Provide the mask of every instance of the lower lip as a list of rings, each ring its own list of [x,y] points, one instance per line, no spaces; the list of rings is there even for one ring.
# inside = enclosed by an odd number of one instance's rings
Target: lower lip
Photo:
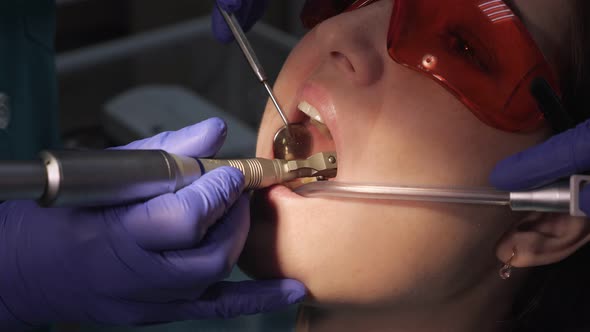
[[[303,199],[305,198],[295,193],[290,189],[285,186],[281,185],[275,185],[268,190],[268,196],[267,196],[270,201],[284,199],[291,199],[289,200],[298,199]]]
[[[274,186],[256,191],[253,196],[251,202],[253,222],[260,223],[276,223],[278,220],[276,216],[276,210],[278,207],[286,202],[292,202],[299,199],[304,199],[303,197],[296,194],[288,188],[282,185],[274,185]]]

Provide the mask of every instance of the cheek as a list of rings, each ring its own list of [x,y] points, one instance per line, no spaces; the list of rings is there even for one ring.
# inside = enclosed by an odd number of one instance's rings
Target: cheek
[[[398,66],[385,75],[384,81],[370,91],[357,92],[364,104],[353,100],[345,102],[352,107],[343,108],[339,119],[341,150],[338,179],[342,181],[361,181],[407,185],[432,186],[489,186],[488,177],[491,170],[499,160],[540,141],[545,133],[530,135],[513,134],[500,131],[483,124],[459,101],[438,84],[407,69]]]
[[[267,222],[253,222],[251,234],[240,264],[247,271],[260,278],[289,277],[299,279],[309,288],[312,299],[321,304],[380,305],[435,303],[448,299],[494,273],[498,263],[495,257],[495,244],[504,231],[517,217],[505,209],[458,205],[391,202],[342,201],[314,199],[297,201],[280,201],[274,204]],[[451,186],[482,186],[487,184],[488,173],[495,161],[528,145],[537,138],[509,135],[483,125],[459,102],[436,84],[405,69],[389,74],[397,80],[382,83],[365,91],[359,90],[342,96],[338,124],[342,143],[338,181],[389,183],[399,185]],[[325,72],[315,76],[331,82],[337,87],[342,83]]]

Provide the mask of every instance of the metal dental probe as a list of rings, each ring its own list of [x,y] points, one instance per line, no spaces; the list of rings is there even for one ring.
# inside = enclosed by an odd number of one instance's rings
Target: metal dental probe
[[[272,89],[268,83],[268,79],[266,73],[263,68],[253,49],[239,23],[233,14],[229,13],[218,6],[219,10],[231,31],[235,39],[259,81],[263,84],[267,92],[282,120],[287,128],[289,127],[289,123],[274,94]]]
[[[208,159],[199,159],[171,154],[161,150],[100,150],[96,151],[43,151],[39,160],[25,161],[0,161],[0,200],[34,199],[44,206],[99,206],[121,204],[143,201],[164,194],[173,193],[190,184],[209,171],[224,166],[230,166],[239,169],[245,176],[245,190],[258,189],[300,178],[317,177],[330,178],[336,176],[337,166],[336,154],[331,152],[317,153],[306,159],[289,161],[280,159],[265,159],[261,158],[228,160]]]
[[[227,12],[218,6],[219,10],[231,31],[236,41],[258,80],[263,84],[268,94],[283,122],[285,126],[276,133],[273,143],[273,150],[275,158],[291,160],[304,158],[308,156],[311,150],[312,137],[308,129],[303,124],[289,124],[288,120],[278,102],[268,81],[267,75],[239,23],[233,14]]]

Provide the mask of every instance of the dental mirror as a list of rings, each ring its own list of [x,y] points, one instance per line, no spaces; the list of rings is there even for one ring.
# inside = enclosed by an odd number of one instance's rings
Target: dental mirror
[[[275,135],[273,143],[273,150],[275,158],[288,160],[303,159],[307,158],[311,152],[312,144],[312,137],[308,129],[303,124],[289,124],[289,126],[282,127]]]

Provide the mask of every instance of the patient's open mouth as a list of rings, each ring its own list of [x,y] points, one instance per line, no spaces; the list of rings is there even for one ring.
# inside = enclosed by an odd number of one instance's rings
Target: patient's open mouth
[[[298,106],[298,110],[306,115],[301,123],[303,125],[308,129],[312,137],[310,152],[308,157],[319,152],[330,151],[335,151],[335,144],[331,132],[324,122],[320,114],[314,106],[305,101],[301,101]]]
[[[311,137],[309,141],[310,146],[308,154],[305,158],[309,157],[317,153],[321,152],[336,151],[334,141],[331,132],[324,122],[320,114],[316,108],[306,101],[301,101],[298,106],[298,110],[300,111],[299,115],[303,116],[299,124],[304,126],[308,131]],[[306,183],[318,180],[314,178],[303,178],[287,183],[286,186],[293,189]]]
[[[314,126],[325,139],[332,141],[333,145],[333,139],[329,129],[325,124],[320,114],[317,109],[307,102],[303,101],[298,105],[298,109],[309,117],[309,121],[306,121]]]

